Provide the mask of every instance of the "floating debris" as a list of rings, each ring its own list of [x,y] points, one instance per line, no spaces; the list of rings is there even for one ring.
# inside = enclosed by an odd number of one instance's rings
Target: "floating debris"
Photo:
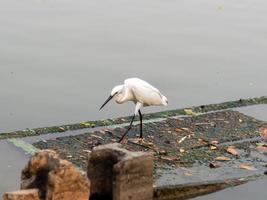
[[[193,116],[197,114],[191,109],[184,109],[185,114],[188,115]]]
[[[178,142],[179,144],[183,142],[188,136],[185,136],[181,138]]]
[[[211,162],[209,165],[210,168],[219,168],[221,166],[219,164],[215,162]]]
[[[241,164],[240,163],[239,168],[242,169],[253,171],[258,170],[256,168],[248,164]]]
[[[210,148],[212,150],[216,150],[218,148],[215,146],[211,145]]]
[[[239,155],[238,151],[236,150],[234,146],[229,146],[226,150],[227,152],[231,154],[236,156]]]
[[[228,161],[232,160],[228,157],[224,156],[219,156],[215,158],[215,160],[220,161]]]

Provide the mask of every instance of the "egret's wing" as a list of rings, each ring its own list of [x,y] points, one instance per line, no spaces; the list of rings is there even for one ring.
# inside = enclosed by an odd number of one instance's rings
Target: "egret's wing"
[[[124,82],[125,86],[139,88],[139,87],[142,88],[153,91],[157,93],[161,96],[162,96],[161,92],[156,88],[147,82],[141,79],[137,78],[128,78],[130,79],[126,79]]]
[[[146,106],[147,105],[160,105],[162,101],[162,99],[161,101],[162,95],[159,90],[154,87],[148,83],[140,79],[136,78],[132,78],[130,79],[126,79],[125,81],[125,85],[128,89],[132,91],[133,96],[135,97],[137,101],[142,103]]]

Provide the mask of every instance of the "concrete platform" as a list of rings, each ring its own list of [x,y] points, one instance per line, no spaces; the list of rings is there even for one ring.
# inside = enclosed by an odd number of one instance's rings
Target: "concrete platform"
[[[263,177],[266,170],[267,156],[266,152],[259,148],[267,146],[267,142],[260,137],[259,128],[266,125],[264,117],[255,118],[248,115],[260,107],[266,108],[266,97],[262,97],[255,100],[241,100],[219,104],[205,105],[201,106],[160,113],[145,115],[144,134],[145,140],[142,142],[138,141],[139,127],[137,121],[130,132],[123,144],[126,149],[151,152],[155,155],[154,178],[154,199],[185,199],[215,191],[223,188],[240,184],[250,180],[254,180]],[[78,167],[85,170],[86,168],[86,158],[89,151],[97,145],[115,142],[126,129],[128,122],[128,117],[111,120],[106,120],[108,126],[102,126],[100,122],[92,128],[85,123],[80,123],[83,129],[66,129],[67,125],[57,127],[61,132],[52,131],[51,133],[46,132],[51,128],[37,129],[33,129],[32,136],[29,137],[28,130],[2,134],[2,142],[6,145],[17,146],[25,152],[32,153],[38,148],[41,149],[50,148],[58,151],[61,156],[71,161]],[[237,156],[226,151],[229,146],[234,146]],[[10,140],[5,140],[5,138],[13,138]],[[218,160],[222,155],[224,159]],[[91,127],[92,122],[88,122]],[[242,105],[247,107],[240,108]],[[258,111],[253,114],[260,113]],[[62,131],[59,127],[63,127]]]

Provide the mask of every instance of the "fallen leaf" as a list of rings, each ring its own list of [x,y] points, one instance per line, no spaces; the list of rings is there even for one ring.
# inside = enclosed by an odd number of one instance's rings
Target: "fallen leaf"
[[[167,155],[168,154],[167,151],[163,150],[161,150],[157,153],[160,155]]]
[[[215,160],[220,161],[228,161],[232,160],[228,157],[224,156],[219,156],[215,158]]]
[[[265,125],[260,128],[259,129],[260,135],[263,139],[267,140],[267,125]]]
[[[183,132],[183,129],[179,128],[176,128],[175,131],[178,132]]]
[[[186,151],[182,148],[181,148],[178,150],[182,153],[184,153]]]
[[[218,148],[215,146],[211,145],[210,148],[212,150],[216,150]]]
[[[266,146],[266,144],[262,142],[259,142],[255,144],[258,146]]]
[[[193,174],[189,172],[182,173],[186,176],[192,176]]]
[[[235,148],[234,146],[229,146],[226,151],[231,154],[237,156],[235,155],[239,155],[239,154]]]
[[[187,137],[188,136],[185,136],[181,138],[178,142],[179,144],[183,142]]]
[[[111,130],[107,129],[103,129],[104,133],[113,134]]]
[[[82,125],[86,127],[88,127],[92,125],[88,122],[81,122],[83,123],[79,123]]]
[[[202,143],[207,144],[207,141],[205,141],[201,138],[198,138],[198,141]]]
[[[82,151],[87,153],[91,153],[91,151],[89,150],[83,149]]]
[[[99,139],[104,140],[103,138],[97,135],[92,134],[91,137],[94,137]]]
[[[244,169],[252,171],[258,170],[256,168],[248,164],[240,164],[239,167],[240,169]]]
[[[160,158],[164,160],[171,161],[179,161],[180,159],[180,157],[178,156],[161,156]]]
[[[192,111],[194,110],[190,109],[184,109],[185,114],[188,115],[196,115],[196,113]]]
[[[265,146],[258,146],[257,145],[256,150],[261,151],[265,151],[263,152],[267,151],[267,147]]]
[[[219,168],[221,166],[217,163],[213,162],[212,161],[209,165],[210,168]]]
[[[189,131],[189,128],[188,128],[182,127],[184,128],[180,128],[186,131]]]
[[[58,128],[60,132],[64,132],[65,130],[66,129],[62,127],[58,127]]]

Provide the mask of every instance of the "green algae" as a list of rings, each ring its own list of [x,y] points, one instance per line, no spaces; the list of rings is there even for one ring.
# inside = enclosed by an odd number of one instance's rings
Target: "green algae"
[[[39,128],[31,129],[20,130],[11,132],[6,132],[0,133],[0,140],[10,138],[17,138],[31,136],[39,135],[43,134],[69,131],[81,129],[98,127],[103,126],[107,126],[126,123],[131,121],[131,117],[129,116],[127,117],[122,117],[114,119],[107,119],[103,120],[89,121],[78,123],[64,125]],[[266,95],[261,97],[251,98],[245,99],[241,99],[234,101],[230,101],[222,103],[205,105],[195,106],[187,108],[178,109],[159,112],[155,113],[145,114],[143,117],[144,120],[159,118],[165,118],[183,115],[187,115],[185,109],[190,109],[194,113],[204,113],[208,112],[240,107],[245,106],[261,104],[267,104],[267,99]]]
[[[28,143],[18,139],[12,138],[14,139],[8,139],[8,141],[12,143],[15,146],[22,149],[27,153],[32,155],[39,151],[39,149]]]

